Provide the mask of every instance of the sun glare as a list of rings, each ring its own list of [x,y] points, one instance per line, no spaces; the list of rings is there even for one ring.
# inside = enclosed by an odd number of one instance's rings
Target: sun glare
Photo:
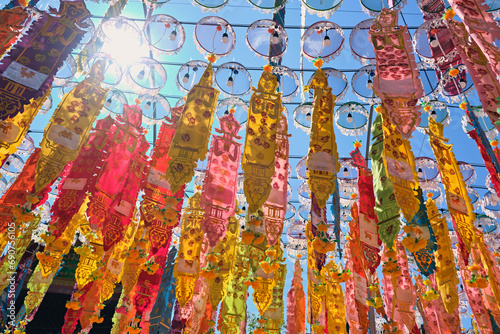
[[[113,24],[109,24],[106,28],[103,48],[100,50],[103,52],[110,55],[122,68],[124,70],[130,65],[137,61],[139,58],[148,56],[148,49],[143,40],[139,32],[125,22],[118,21]]]

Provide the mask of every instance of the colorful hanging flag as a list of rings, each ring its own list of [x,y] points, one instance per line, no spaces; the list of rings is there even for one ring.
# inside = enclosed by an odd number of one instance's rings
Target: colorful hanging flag
[[[366,268],[373,274],[380,263],[381,258],[379,254],[380,250],[381,242],[379,238],[377,218],[375,214],[375,197],[373,185],[373,177],[372,173],[367,166],[364,158],[357,147],[355,150],[350,153],[355,167],[357,167],[358,172],[359,212],[359,235],[365,259]]]
[[[237,135],[241,126],[232,112],[219,119],[220,129],[215,129],[215,131],[223,135],[213,135],[203,186],[201,204],[205,211],[202,227],[205,233],[211,247],[215,247],[218,242],[226,235],[228,220],[235,212],[238,175],[239,166],[241,155],[241,144],[235,141],[242,138]]]
[[[374,121],[372,127],[372,133],[374,141],[370,148],[370,156],[372,163],[373,177],[374,181],[373,186],[376,196],[375,211],[378,221],[378,231],[380,239],[391,249],[400,230],[400,209],[395,197],[391,179],[387,175],[383,158],[384,146],[384,140],[382,122],[382,116],[379,112]]]
[[[130,222],[134,209],[147,159],[146,153],[149,148],[149,144],[145,137],[145,130],[141,127],[142,119],[142,112],[138,105],[123,105],[123,118],[119,118],[119,122],[115,122],[116,129],[108,155],[104,161],[94,186],[89,189],[91,194],[87,214],[91,228],[95,231],[102,229],[104,251],[110,250],[122,238],[124,229]]]
[[[337,172],[340,168],[333,124],[333,114],[336,96],[332,95],[332,90],[328,85],[328,81],[324,71],[318,67],[313,77],[309,88],[314,90],[314,101],[312,116],[311,131],[309,149],[307,159],[307,170],[309,189],[315,195],[319,208],[324,208],[330,195],[334,193],[336,176]]]
[[[245,283],[247,280],[249,267],[247,246],[241,243],[240,242],[237,246],[235,262],[231,269],[231,273],[228,282],[226,293],[223,299],[218,321],[218,329],[223,333],[233,333],[238,334],[242,333],[240,326],[245,323],[247,294],[248,287]]]
[[[196,192],[189,200],[189,204],[185,211],[182,226],[182,230],[179,245],[179,249],[174,270],[174,276],[176,280],[176,296],[180,306],[183,307],[193,296],[194,285],[199,275],[200,267],[200,258],[201,246],[204,234],[201,227],[204,212],[200,205],[201,197],[200,193]]]
[[[370,27],[369,33],[375,52],[376,64],[376,75],[373,79],[373,90],[382,101],[387,110],[387,115],[391,123],[395,125],[395,130],[405,138],[409,138],[416,127],[420,122],[420,109],[417,105],[418,99],[423,96],[423,89],[414,55],[408,28],[398,25],[399,10],[383,8]]]
[[[167,264],[163,274],[161,283],[157,298],[150,316],[150,333],[165,334],[170,333],[171,326],[172,312],[174,307],[175,295],[175,281],[173,278],[173,273],[177,249],[173,246],[168,253]]]
[[[275,160],[275,171],[272,178],[272,187],[269,196],[263,206],[264,218],[264,223],[266,230],[266,234],[267,240],[270,246],[276,245],[281,239],[286,212],[289,169],[289,145],[288,138],[292,135],[288,135],[287,117],[283,112],[279,121],[277,133]]]
[[[277,85],[277,77],[271,73],[271,66],[267,64],[260,78],[257,88],[252,87],[253,93],[249,105],[247,128],[242,163],[242,168],[245,173],[244,192],[249,206],[250,212],[256,212],[268,198],[272,188],[271,184],[273,175],[275,171],[275,159],[277,134],[281,112],[281,93],[276,93]]]
[[[51,9],[52,16],[46,12],[42,12],[41,17],[35,21],[27,32],[3,58],[0,67],[0,96],[6,107],[0,111],[0,119],[4,120],[24,111],[24,106],[30,103],[32,99],[36,99],[42,96],[51,85],[55,75],[67,57],[79,42],[85,33],[82,29],[88,26],[83,21],[89,17],[90,13],[87,9],[83,0],[75,1],[61,1],[59,11]]]
[[[498,130],[500,130],[500,125],[496,124],[500,118],[497,112],[496,99],[500,94],[500,84],[497,79],[498,71],[489,63],[487,58],[476,42],[474,38],[471,38],[463,23],[459,23],[453,20],[448,20],[447,24],[451,34],[455,49],[460,55],[475,86],[478,96],[484,111]],[[452,76],[452,68],[449,75],[449,80],[457,84],[457,78]]]
[[[445,143],[449,140],[443,138],[444,126],[436,121],[431,117],[429,117],[429,128],[426,132],[429,136],[430,144],[435,156],[440,172],[443,185],[446,192],[446,198],[449,210],[453,218],[454,225],[459,239],[459,243],[464,252],[464,260],[467,265],[468,262],[468,256],[475,238],[473,230],[473,223],[476,217],[459,167],[455,156],[452,151],[453,145]]]
[[[436,268],[435,277],[438,289],[439,292],[447,313],[452,314],[458,308],[459,304],[458,287],[459,281],[457,274],[456,267],[452,250],[450,237],[448,231],[448,225],[445,218],[440,214],[436,205],[432,198],[428,198],[426,203],[427,213],[429,219],[436,238],[437,248],[434,253]]]
[[[89,76],[81,82],[71,91],[64,97],[56,110],[46,128],[40,145],[41,149],[41,155],[37,164],[37,170],[35,180],[35,192],[38,193],[48,184],[54,181],[59,175],[68,162],[76,159],[83,145],[87,142],[92,125],[99,114],[105,100],[107,90],[101,88],[100,84],[104,79],[104,73],[106,64],[106,60],[98,60],[93,64]]]
[[[0,160],[3,165],[8,155],[14,153],[21,144],[30,128],[31,124],[51,92],[50,87],[41,98],[32,100],[30,104],[24,107],[24,112],[4,121],[0,119],[0,127],[2,130],[0,133]]]
[[[305,296],[303,289],[302,276],[302,269],[299,258],[295,262],[295,267],[293,276],[292,281],[292,285],[287,295],[287,334],[306,334],[306,328],[305,319],[306,315]]]
[[[185,184],[191,181],[198,160],[205,160],[216,105],[218,99],[219,91],[213,87],[213,72],[212,63],[210,63],[197,85],[193,86],[188,94],[181,117],[170,148],[168,154],[171,159],[165,175],[166,179],[170,185],[171,191],[175,193]]]
[[[23,7],[19,6],[17,7],[8,7],[0,11],[0,22],[2,22],[2,26],[0,28],[0,56],[3,56],[6,51],[14,44],[21,35],[22,31],[25,27],[29,16],[27,11]]]

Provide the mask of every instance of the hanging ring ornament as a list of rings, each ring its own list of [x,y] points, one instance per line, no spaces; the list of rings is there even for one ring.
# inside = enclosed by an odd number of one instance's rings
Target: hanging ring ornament
[[[296,127],[302,130],[309,135],[310,131],[312,117],[313,107],[312,103],[308,102],[305,102],[296,107],[293,113],[294,123]]]
[[[373,17],[362,21],[355,26],[351,32],[349,38],[349,43],[351,51],[353,57],[359,61],[364,65],[375,64],[376,60],[373,45],[370,41],[368,32],[371,28],[373,21]]]
[[[482,230],[485,234],[489,234],[497,230],[498,226],[498,225],[495,219],[492,219],[492,218],[485,215],[477,215],[474,224],[477,228],[481,228]]]
[[[423,196],[425,201],[431,193],[433,195],[431,196],[432,200],[434,200],[437,205],[441,205],[443,202],[444,197],[443,194],[441,187],[440,187],[438,182],[433,181],[429,181],[425,182],[425,181],[420,184],[423,191]]]
[[[297,213],[297,209],[296,208],[292,203],[288,202],[286,207],[286,211],[284,219],[284,228],[287,229],[296,218]]]
[[[426,103],[432,100],[436,100],[441,92],[442,87],[439,83],[437,73],[440,69],[434,64],[422,61],[417,63],[417,69],[419,73],[420,78],[426,78],[421,80],[424,91],[423,97],[419,98],[419,103]]]
[[[51,94],[49,94],[45,101],[43,103],[38,114],[43,115],[45,115],[52,107],[53,103],[53,99]]]
[[[488,216],[495,219],[500,219],[500,198],[492,192],[488,191],[482,198],[480,202],[480,206],[484,213]]]
[[[106,97],[103,108],[101,112],[106,115],[118,115],[122,114],[124,105],[128,104],[126,96],[122,91],[113,89],[109,91]]]
[[[381,100],[376,96],[373,90],[373,78],[375,75],[375,65],[368,65],[363,67],[356,71],[351,80],[351,84],[352,90],[358,97],[362,101],[371,105],[380,104]]]
[[[35,147],[34,141],[32,137],[28,134],[26,134],[21,144],[17,149],[16,153],[22,156],[28,157],[34,151]]]
[[[492,123],[490,118],[484,111],[482,107],[475,106],[471,108],[475,114],[486,136],[490,140],[492,140],[498,136],[498,131]],[[470,123],[468,116],[464,115],[461,120],[462,129],[467,135],[469,131],[475,129]]]
[[[3,176],[16,177],[19,175],[23,168],[25,162],[24,161],[20,155],[16,154],[13,154],[9,155],[2,167],[0,172]]]
[[[78,85],[78,82],[72,81],[66,83],[59,88],[58,94],[58,98],[62,100],[66,94],[67,94],[72,90]]]
[[[307,162],[307,156],[305,156],[297,163],[296,168],[296,172],[298,179],[304,181],[308,179],[307,172],[308,168],[307,167],[306,160]]]
[[[307,245],[306,228],[306,224],[299,220],[294,221],[287,230],[286,233],[288,241],[287,249],[296,250],[305,249],[305,255],[307,255]]]
[[[214,74],[215,82],[217,86],[222,92],[225,96],[243,96],[249,93],[252,85],[252,80],[250,74],[244,66],[239,63],[235,62],[227,62],[217,67],[217,69]]]
[[[148,125],[161,125],[165,118],[166,117],[171,118],[171,109],[170,105],[168,101],[163,95],[158,94],[153,96],[149,95],[140,95],[138,98],[140,102],[139,105],[142,111],[143,118],[143,122]]]
[[[106,63],[103,75],[104,75],[104,79],[101,83],[101,87],[105,89],[109,89],[116,86],[121,82],[123,75],[123,70],[120,64],[114,59],[109,57],[107,54],[99,52],[100,53],[95,53],[93,57],[89,61],[86,70],[89,73],[92,66],[96,61],[101,59],[105,59]]]
[[[441,96],[444,97],[447,102],[451,104],[455,103],[457,104],[461,102],[466,98],[470,96],[475,90],[472,79],[466,68],[466,65],[461,64],[453,68],[458,69],[459,73],[454,77],[449,74],[450,70],[442,72],[441,79],[439,83]],[[443,87],[449,86],[447,85],[452,84],[456,87],[457,94],[453,95],[449,95]]]
[[[308,203],[300,205],[298,209],[298,214],[300,219],[304,222],[310,221],[311,217],[310,213],[311,209],[311,206],[309,201]]]
[[[351,194],[356,193],[358,192],[357,185],[357,180],[348,180],[338,179],[339,188],[339,192],[340,202],[341,206],[350,208],[356,200],[356,199],[351,197]]]
[[[203,55],[213,54],[219,58],[229,55],[234,49],[236,41],[236,35],[231,25],[227,21],[222,18],[214,16],[209,16],[201,19],[196,25],[193,34],[193,38],[200,53]]]
[[[473,188],[469,186],[466,187],[470,199],[473,206],[476,211],[480,203],[479,198],[479,193]]]
[[[306,205],[310,203],[311,199],[311,192],[310,190],[307,182],[302,182],[304,183],[301,183],[297,189],[297,190],[299,197],[299,201],[301,205]]]
[[[157,61],[148,57],[144,57],[128,67],[127,74],[127,79],[134,92],[138,94],[156,95],[165,84],[167,79],[167,74],[164,67]]]
[[[263,20],[259,20],[252,23],[247,30],[246,37],[246,41],[249,48],[256,53],[257,56],[267,59],[271,62],[278,62],[286,50],[288,42],[288,36],[284,28],[278,23],[272,20],[265,19]]]
[[[231,97],[220,101],[216,109],[216,114],[219,119],[227,114],[232,113],[241,126],[240,133],[244,128],[246,126],[248,111],[249,108],[247,103],[240,98],[236,97]]]
[[[342,72],[335,69],[329,69],[325,68],[324,71],[327,78],[328,84],[331,89],[332,87],[332,94],[336,96],[336,101],[341,101],[345,96],[347,92],[348,85],[348,81],[346,75]],[[310,87],[312,82],[312,78],[315,76],[312,74],[308,81],[307,85]],[[312,97],[313,95],[313,90],[310,88],[309,92]]]
[[[194,60],[188,62],[181,66],[177,74],[176,84],[179,90],[183,92],[188,93],[193,86],[199,81],[205,70],[208,66],[208,62],[200,60]]]
[[[229,0],[192,0],[192,2],[200,7],[201,7],[203,12],[212,12],[214,13],[220,11],[226,5]]]
[[[421,184],[424,183],[431,186],[431,182],[437,182],[439,174],[439,170],[436,161],[430,158],[426,157],[416,157],[415,160],[415,166],[417,171],[417,175]],[[423,186],[421,187],[424,189],[428,189]],[[437,189],[435,188],[428,188],[431,189]]]
[[[476,174],[475,170],[473,166],[467,163],[462,161],[458,161],[457,164],[458,164],[463,177],[464,181],[467,186],[469,186],[475,182],[476,178]]]
[[[334,12],[339,9],[341,4],[342,4],[343,0],[301,0],[306,7],[307,12],[312,15],[316,15],[319,17],[323,17],[328,20]]]
[[[336,110],[334,114],[334,118],[338,128],[343,135],[350,136],[354,136],[358,137],[363,135],[367,132],[368,126],[368,120],[369,114],[367,110],[359,103],[355,102],[347,102],[342,105]]]
[[[376,17],[381,12],[383,8],[391,9],[396,11],[404,7],[406,0],[360,0],[362,7],[363,12],[367,14],[372,17]]]
[[[417,127],[417,130],[425,134],[425,131],[428,130],[429,124],[429,117],[432,117],[435,121],[444,125],[445,127],[449,125],[451,121],[451,118],[448,106],[443,102],[435,100],[432,100],[426,103],[422,103],[420,106],[420,111],[422,115],[420,123]]]
[[[498,195],[495,189],[494,188],[491,178],[491,174],[488,173],[485,180],[485,184],[488,190],[492,193],[498,196]]]
[[[143,37],[142,32],[134,21],[122,16],[108,18],[102,23],[98,31],[98,35],[104,44],[100,52],[110,54],[121,66],[125,67],[138,58],[146,55],[146,49],[142,47],[143,43]]]
[[[273,14],[277,12],[283,8],[288,1],[289,0],[249,0],[247,1],[253,5],[255,9],[258,9],[261,13],[266,14]]]
[[[73,79],[75,74],[77,70],[77,65],[73,57],[70,53],[67,58],[64,60],[63,64],[59,69],[55,75],[52,85],[55,86],[61,86]]]
[[[289,68],[282,65],[278,65],[273,67],[271,73],[278,77],[278,92],[282,93],[281,97],[282,103],[287,103],[292,101],[294,97],[298,94],[299,88],[299,80],[296,74]]]
[[[311,61],[319,57],[325,62],[332,60],[338,56],[344,47],[344,32],[337,24],[327,21],[319,21],[310,26],[303,35],[301,39],[301,48],[305,57]]]
[[[437,66],[451,62],[459,54],[454,47],[447,54],[443,54],[444,50],[442,46],[449,41],[442,41],[439,40],[440,32],[444,30],[449,31],[446,22],[440,17],[423,22],[423,24],[418,27],[412,39],[413,48],[423,61],[433,65],[437,65]]]
[[[142,0],[143,4],[144,3],[153,9],[159,8],[161,5],[165,4],[171,0]]]
[[[158,14],[150,17],[145,23],[143,31],[145,38],[153,52],[158,55],[173,55],[180,51],[184,44],[185,40],[185,32],[182,25],[178,20],[171,16],[163,14]]]
[[[82,22],[82,26],[77,25],[79,29],[85,31],[77,46],[75,47],[74,51],[78,49],[82,50],[86,45],[94,41],[96,36],[97,36],[94,23],[93,22],[91,18],[88,18],[83,21]]]
[[[349,182],[353,183],[353,184],[357,182],[358,174],[357,168],[354,166],[352,158],[341,158],[340,160],[339,158],[340,169],[337,175],[338,180]],[[346,183],[346,186],[351,186],[350,184],[348,185]],[[353,191],[357,193],[357,190]]]

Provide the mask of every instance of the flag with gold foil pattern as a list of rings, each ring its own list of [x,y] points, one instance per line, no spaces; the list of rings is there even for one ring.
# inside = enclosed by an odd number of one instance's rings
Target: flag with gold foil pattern
[[[427,211],[428,216],[437,241],[437,250],[434,252],[436,264],[436,271],[435,275],[438,288],[446,310],[449,314],[453,313],[458,306],[459,302],[458,289],[459,278],[458,280],[454,256],[451,247],[451,241],[449,235],[447,222],[445,218],[439,214],[438,208],[433,200],[429,198],[426,203]]]
[[[57,178],[68,162],[76,159],[83,145],[87,142],[92,125],[97,117],[104,103],[107,91],[101,88],[100,84],[104,79],[104,73],[106,64],[106,60],[99,60],[94,63],[91,69],[89,76],[81,82],[70,92],[66,95],[54,113],[49,124],[45,130],[43,139],[40,145],[42,150],[40,158],[37,164],[37,173],[35,181],[35,192],[38,193],[48,184]]]
[[[242,138],[237,135],[241,126],[232,112],[219,119],[220,129],[214,130],[222,135],[214,135],[212,140],[202,192],[202,200],[201,204],[205,211],[205,217],[202,226],[211,247],[215,247],[220,240],[225,236],[227,230],[228,220],[235,213],[238,173],[241,155],[241,144],[235,141]]]
[[[337,172],[340,168],[333,124],[333,114],[336,98],[332,93],[332,89],[328,86],[328,82],[324,71],[318,67],[313,77],[309,88],[314,90],[314,101],[309,149],[307,158],[308,176],[308,182],[311,192],[314,193],[319,207],[324,208],[329,197],[335,190],[335,181]]]
[[[436,121],[431,117],[429,117],[429,130],[426,131],[429,137],[430,144],[435,156],[441,176],[442,181],[446,194],[446,199],[450,213],[451,213],[459,241],[460,246],[465,251],[464,260],[467,265],[468,262],[468,255],[471,249],[471,246],[474,241],[473,223],[476,217],[461,172],[454,154],[452,150],[453,145],[447,143],[448,140],[443,137],[444,126]]]
[[[257,88],[252,87],[253,93],[249,105],[247,128],[242,163],[242,168],[245,173],[244,192],[251,212],[255,212],[268,198],[271,191],[271,185],[272,179],[275,169],[275,163],[276,141],[279,120],[281,113],[281,93],[276,93],[277,85],[277,77],[269,72],[265,71],[261,75]]]
[[[191,181],[198,160],[205,160],[216,106],[218,99],[219,91],[213,87],[213,72],[212,63],[210,63],[197,84],[189,92],[184,106],[184,110],[182,114],[170,148],[168,154],[171,159],[165,177],[170,185],[171,191],[175,193],[185,184]]]
[[[176,280],[176,295],[180,306],[183,307],[192,298],[194,290],[194,285],[199,275],[200,267],[200,256],[202,243],[204,235],[201,226],[204,212],[200,205],[201,195],[197,191],[189,200],[189,204],[185,211],[182,226],[182,230],[179,245],[179,249],[174,270],[174,276]]]

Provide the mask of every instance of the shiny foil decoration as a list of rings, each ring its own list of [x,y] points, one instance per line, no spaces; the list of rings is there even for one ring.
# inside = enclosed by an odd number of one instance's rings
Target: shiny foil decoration
[[[500,194],[500,163],[486,135],[479,122],[479,118],[475,115],[474,111],[466,110],[467,115],[474,129],[467,133],[477,144],[482,157],[489,174],[493,187],[497,194]],[[495,149],[498,151],[498,148]]]
[[[201,246],[204,234],[201,225],[204,218],[204,210],[200,207],[201,195],[197,191],[189,200],[189,204],[185,211],[183,218],[181,236],[179,244],[179,249],[174,270],[174,276],[176,280],[176,295],[180,306],[182,307],[193,297],[194,285],[199,275]]]
[[[146,153],[149,148],[149,144],[145,138],[145,130],[141,127],[142,115],[140,108],[136,105],[131,106],[125,105],[123,109],[123,117],[115,124],[116,128],[109,154],[104,161],[94,186],[90,189],[91,195],[87,214],[91,228],[95,231],[102,229],[104,251],[109,250],[122,239],[124,230],[130,222],[134,209],[147,159]]]
[[[230,217],[228,223],[226,235],[217,243],[216,247],[210,250],[209,253],[213,253],[217,258],[214,262],[212,259],[212,264],[216,273],[215,277],[209,280],[208,294],[212,312],[214,313],[225,294],[230,278],[231,270],[233,267],[236,255],[239,233],[239,223],[234,217]]]
[[[459,280],[457,276],[456,266],[454,259],[454,255],[451,248],[451,240],[450,240],[446,218],[439,214],[438,208],[433,200],[430,198],[426,200],[427,214],[431,223],[437,242],[438,247],[434,254],[436,265],[436,271],[435,275],[437,286],[439,291],[447,313],[452,314],[458,307],[459,303],[458,288]]]
[[[341,285],[337,282],[335,282],[330,279],[326,279],[326,307],[328,311],[327,314],[327,328],[328,334],[343,334],[347,333],[346,326],[346,313],[344,295]],[[333,272],[337,272],[337,267],[334,262],[335,261],[330,261],[324,268],[327,270],[333,270]],[[328,275],[325,276],[329,277]]]
[[[277,85],[277,80],[276,76],[268,72],[263,72],[259,80],[257,88],[252,87],[253,92],[250,102],[245,142],[242,163],[242,168],[245,173],[244,190],[245,196],[249,206],[250,212],[256,212],[268,198],[272,188],[272,179],[275,169],[275,161],[276,143],[279,120],[281,113],[281,93],[276,93]]]
[[[468,303],[473,314],[476,322],[480,330],[480,333],[492,334],[493,332],[491,320],[482,297],[483,293],[481,289],[477,287],[472,287],[467,284],[463,285],[463,289],[467,295]],[[471,279],[472,272],[468,270],[462,256],[458,255],[457,258],[459,270],[461,277],[462,281],[467,281]]]
[[[278,334],[281,332],[281,328],[284,323],[284,303],[283,292],[284,288],[287,269],[286,268],[286,264],[280,264],[279,268],[275,273],[275,280],[276,284],[273,289],[272,296],[272,301],[270,305],[264,313],[263,317],[265,320],[262,327],[268,334]]]
[[[168,123],[162,122],[152,154],[152,160],[149,167],[146,172],[141,187],[144,192],[141,204],[141,217],[147,229],[151,247],[150,255],[152,256],[162,249],[169,247],[173,228],[178,225],[184,194],[184,186],[174,194],[170,189],[170,186],[163,177],[168,167],[170,160],[168,154],[183,107],[175,107],[171,109],[171,116],[168,120]],[[155,215],[156,209],[163,209],[167,210],[163,214],[163,219],[158,219]],[[178,204],[167,207],[166,201]],[[168,217],[164,214],[168,211]]]
[[[225,295],[223,299],[221,309],[219,315],[218,324],[217,328],[223,333],[233,333],[238,334],[242,333],[241,328],[242,324],[245,324],[246,320],[247,287],[244,283],[247,278],[247,273],[249,268],[247,248],[244,244],[240,243],[236,247],[236,255],[234,263],[232,267]]]
[[[287,203],[287,186],[289,171],[289,149],[287,120],[286,116],[282,113],[279,121],[277,134],[275,160],[275,171],[272,178],[272,187],[269,196],[263,206],[264,216],[264,223],[266,230],[267,242],[272,246],[276,245],[281,239],[286,211]]]
[[[473,223],[476,217],[459,166],[452,150],[453,145],[445,143],[449,141],[443,137],[444,126],[433,119],[429,116],[429,130],[425,132],[429,135],[429,141],[437,162],[446,194],[446,199],[449,210],[453,218],[454,225],[459,241],[460,248],[464,251],[464,262],[468,264],[468,258],[474,238]]]
[[[236,204],[236,198],[239,164],[241,156],[241,144],[235,141],[242,138],[237,135],[241,126],[235,117],[233,113],[229,114],[220,118],[220,129],[214,130],[222,135],[213,135],[212,144],[209,155],[203,186],[201,204],[205,211],[202,227],[205,233],[211,247],[215,247],[220,240],[226,235],[228,219],[235,214]]]
[[[387,175],[383,158],[384,146],[384,140],[382,122],[382,115],[378,113],[372,125],[372,133],[374,140],[370,148],[370,157],[372,161],[373,178],[374,180],[373,187],[376,195],[375,210],[378,221],[378,232],[380,238],[391,250],[400,230],[400,209],[395,197],[391,179]]]
[[[72,164],[67,176],[60,181],[58,195],[51,208],[52,220],[50,224],[52,227],[52,235],[58,238],[63,233],[75,214],[77,213],[84,202],[88,192],[94,185],[98,175],[97,171],[102,167],[103,162],[108,155],[110,147],[113,143],[111,139],[117,129],[114,125],[114,121],[110,116],[98,121],[90,134],[88,142],[83,146],[78,158]]]
[[[39,262],[29,280],[27,285],[28,293],[24,301],[25,311],[26,315],[25,319],[32,320],[57,272],[61,265],[63,257],[70,251],[75,232],[78,226],[86,223],[85,214],[86,205],[82,205],[78,213],[72,219],[67,227],[59,238],[46,245],[43,252],[38,253],[37,257]]]
[[[484,111],[489,116],[491,123],[495,125],[496,129],[500,131],[500,125],[494,123],[500,120],[497,112],[496,97],[500,96],[500,84],[497,79],[498,71],[488,60],[488,59],[479,46],[474,38],[470,38],[470,35],[463,23],[459,23],[453,20],[448,20],[447,22],[456,49],[460,55],[471,77],[477,92],[480,101]],[[455,80],[453,77],[449,80]]]
[[[324,208],[329,197],[334,193],[336,176],[337,172],[340,168],[338,161],[338,155],[333,126],[333,111],[336,97],[332,94],[331,89],[328,85],[328,81],[324,71],[320,67],[314,74],[310,87],[314,90],[314,103],[312,115],[312,122],[309,148],[307,160],[308,174],[308,182],[311,192],[314,193],[319,208]]]
[[[51,89],[48,89],[42,97],[32,100],[30,104],[25,106],[23,112],[5,120],[0,120],[0,127],[2,130],[0,133],[0,160],[3,164],[8,155],[14,153],[21,144],[30,128],[32,122],[42,107],[44,103],[51,93]]]
[[[16,41],[20,36],[25,25],[23,24],[29,17],[27,12],[20,6],[12,8],[7,8],[0,11],[0,22],[2,23],[0,29],[0,56],[2,56]]]
[[[156,301],[151,312],[150,319],[149,318],[150,324],[149,330],[161,334],[165,334],[170,333],[171,326],[172,312],[174,307],[175,293],[175,282],[173,279],[173,273],[175,262],[175,258],[177,254],[177,249],[172,246],[168,254],[166,266],[162,278]]]
[[[76,159],[83,145],[87,142],[92,125],[99,114],[105,100],[107,90],[101,88],[100,84],[104,79],[104,74],[106,62],[102,59],[94,63],[87,78],[81,82],[70,92],[64,97],[52,117],[45,130],[43,138],[40,146],[42,150],[40,158],[37,164],[37,172],[35,180],[35,192],[38,193],[48,184],[54,181],[59,175],[68,162]]]
[[[184,106],[184,110],[182,114],[170,148],[168,154],[171,160],[167,169],[165,177],[169,184],[172,192],[177,192],[182,186],[190,181],[194,175],[194,171],[198,160],[204,160],[208,149],[208,144],[214,115],[219,93],[217,89],[213,88],[213,72],[212,63],[210,63],[199,82],[189,92]]]
[[[31,100],[41,97],[51,85],[55,75],[67,57],[80,41],[85,32],[78,27],[88,27],[83,21],[91,15],[82,0],[77,1],[62,1],[59,10],[51,9],[52,16],[45,12],[31,26],[27,33],[18,40],[14,47],[10,49],[2,60],[0,67],[0,99],[5,106],[0,113],[0,119],[4,120],[23,112],[25,105],[29,104]]]
[[[297,259],[294,266],[294,272],[292,280],[292,285],[287,295],[287,334],[293,334],[297,333],[302,334],[306,334],[306,322],[305,324],[306,312],[305,297],[302,280],[302,268],[299,260]]]
[[[375,52],[377,66],[376,75],[373,79],[373,90],[382,101],[384,106],[388,109],[388,115],[390,122],[396,126],[396,131],[404,137],[409,138],[416,127],[420,122],[420,111],[417,105],[418,99],[423,96],[423,90],[411,44],[411,39],[407,27],[398,26],[398,11],[384,8],[374,20],[369,32]]]
[[[358,148],[357,148],[349,154],[353,159],[353,163],[357,168],[358,172],[359,222],[359,236],[363,250],[364,255],[366,262],[366,267],[373,275],[380,262],[380,251],[381,241],[379,238],[377,219],[375,212],[375,198],[373,186],[373,176],[367,165],[365,160]]]

